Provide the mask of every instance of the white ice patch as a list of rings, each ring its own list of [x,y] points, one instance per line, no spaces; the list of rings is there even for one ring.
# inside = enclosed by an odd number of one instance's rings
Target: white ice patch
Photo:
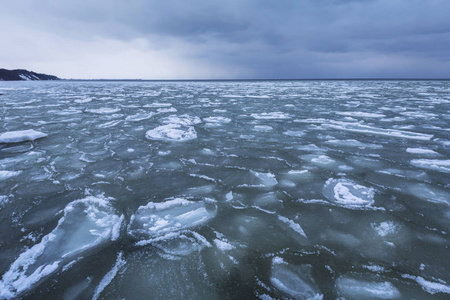
[[[29,130],[17,131],[13,131],[5,132],[0,134],[0,143],[18,143],[26,141],[33,141],[37,139],[42,138],[47,136],[47,134],[37,131],[30,129]]]
[[[272,112],[268,113],[263,113],[257,114],[255,113],[250,115],[254,118],[257,119],[263,119],[267,120],[274,119],[289,119],[292,117],[288,114],[286,114],[282,112]]]
[[[151,118],[156,115],[157,115],[157,113],[151,112],[149,113],[138,113],[134,115],[131,115],[126,117],[126,121],[137,122],[144,120],[150,119]]]
[[[41,242],[35,245],[21,254],[12,264],[9,269],[3,276],[0,282],[0,298],[13,298],[28,290],[75,258],[89,250],[93,249],[105,244],[113,239],[113,232],[115,228],[119,227],[123,219],[115,214],[114,210],[110,205],[108,199],[92,197],[91,196],[86,198],[74,201],[68,204],[64,210],[64,216],[59,220],[58,224],[54,230],[42,238]]]
[[[435,156],[440,154],[434,151],[429,149],[419,148],[408,148],[407,147],[406,152],[413,154],[423,155],[428,156]]]
[[[218,239],[214,239],[214,242],[215,246],[223,252],[229,251],[235,249],[235,246],[223,240]]]
[[[415,160],[411,160],[411,164],[413,165],[421,168],[433,170],[446,173],[450,173],[450,159],[446,160],[428,159],[413,159]]]
[[[119,108],[99,108],[97,109],[86,109],[85,111],[89,113],[98,114],[102,114],[100,115],[107,114],[111,114],[116,113],[122,110]]]
[[[401,294],[397,288],[391,283],[387,281],[378,281],[363,279],[357,279],[347,275],[339,277],[336,282],[337,290],[340,296],[347,297],[350,299],[397,299],[401,297]]]
[[[394,222],[390,221],[385,221],[387,222],[382,222],[379,224],[378,225],[374,223],[371,224],[372,228],[376,231],[379,236],[384,237],[388,236],[389,235],[397,233],[398,227]]]
[[[171,103],[161,103],[155,102],[153,103],[144,105],[143,107],[148,108],[161,108],[173,106],[172,105]]]
[[[354,139],[341,140],[333,139],[334,140],[329,140],[324,143],[329,144],[341,147],[355,147],[364,149],[366,148],[375,149],[379,149],[384,147],[382,145],[365,143],[359,141]]]
[[[167,125],[163,125],[147,131],[145,135],[146,138],[152,140],[158,140],[173,141],[180,142],[185,141],[192,140],[197,138],[197,133],[193,127],[189,126],[182,126],[178,124],[169,124]]]
[[[352,208],[357,208],[371,206],[374,202],[374,198],[375,190],[372,188],[368,188],[364,186],[356,184],[356,183],[347,179],[336,179],[330,178],[325,184],[323,188],[323,195],[330,201],[334,203],[345,207]]]
[[[434,186],[423,183],[409,183],[404,187],[404,191],[409,194],[427,201],[435,203],[441,203],[445,204],[450,205],[450,192],[444,189],[440,189]]]
[[[355,111],[351,112],[347,111],[348,112],[336,112],[337,115],[340,115],[353,117],[372,118],[384,118],[387,117],[383,114],[372,113],[364,112],[359,112]]]
[[[256,125],[255,127],[254,125],[254,130],[260,132],[264,132],[273,130],[273,127],[268,125]]]
[[[16,176],[20,174],[22,172],[20,171],[11,171],[1,170],[0,173],[0,180],[5,180]]]
[[[74,102],[77,103],[81,104],[86,103],[88,103],[92,101],[92,98],[88,97],[87,98],[79,99],[75,99]]]
[[[231,119],[226,117],[222,117],[218,116],[220,117],[213,117],[203,118],[204,122],[206,122],[208,126],[220,126],[224,124],[230,123],[231,121]]]
[[[266,187],[271,187],[275,186],[278,182],[276,179],[274,174],[270,173],[264,173],[253,171],[251,170],[250,172],[256,177],[259,179],[261,185],[265,186]]]
[[[301,265],[300,266],[290,265],[286,263],[279,257],[275,257],[272,262],[270,282],[274,287],[283,292],[296,299],[301,299],[320,300],[324,298],[317,286],[311,274],[312,266],[307,264]]]
[[[196,117],[191,117],[191,116],[184,114],[186,115],[175,116],[177,115],[172,115],[161,119],[160,122],[164,124],[174,125],[187,126],[191,126],[199,124],[202,122],[200,118],[195,116]]]
[[[450,286],[445,284],[426,280],[423,277],[419,276],[414,276],[406,274],[403,274],[402,277],[414,280],[419,284],[420,284],[423,290],[431,294],[442,293],[450,294]]]
[[[408,139],[417,140],[425,140],[423,141],[430,140],[433,136],[433,135],[401,130],[393,129],[387,129],[374,127],[357,123],[341,122],[335,121],[331,121],[327,124],[321,124],[325,127],[346,131],[369,134],[373,135],[377,135]]]
[[[204,224],[216,215],[216,208],[215,204],[202,201],[192,201],[181,198],[174,198],[161,203],[151,202],[144,206],[141,206],[131,218],[128,228],[128,232],[132,237],[150,239],[170,234],[182,230]],[[146,244],[146,241],[140,244]]]
[[[294,222],[294,221],[282,216],[278,216],[278,219],[282,222],[286,224],[292,229],[296,232],[305,237],[306,239],[307,237],[301,226],[298,223]]]
[[[304,131],[299,131],[289,130],[282,133],[285,135],[295,137],[302,137],[306,134],[305,133]]]

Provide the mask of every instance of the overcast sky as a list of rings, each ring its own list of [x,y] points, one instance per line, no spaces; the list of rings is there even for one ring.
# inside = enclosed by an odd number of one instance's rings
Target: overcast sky
[[[385,78],[389,77],[418,78],[450,78],[450,0],[186,0],[0,0],[0,68],[23,68],[64,78],[180,79],[263,78]]]

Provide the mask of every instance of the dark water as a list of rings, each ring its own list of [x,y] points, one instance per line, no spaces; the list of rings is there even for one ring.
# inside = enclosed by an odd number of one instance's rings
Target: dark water
[[[450,113],[450,81],[267,81],[215,82],[0,82],[0,104],[0,298],[51,299],[292,299],[448,299],[450,292]]]

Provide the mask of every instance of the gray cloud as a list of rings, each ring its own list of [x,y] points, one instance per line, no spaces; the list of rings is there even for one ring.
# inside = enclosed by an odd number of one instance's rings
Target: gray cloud
[[[405,77],[450,77],[450,22],[448,16],[450,2],[445,0],[418,1],[414,0],[284,0],[213,1],[209,0],[179,1],[175,0],[157,1],[92,0],[66,1],[49,0],[33,1],[5,2],[0,17],[5,17],[12,26],[17,22],[23,27],[53,35],[65,40],[89,42],[101,39],[115,40],[132,45],[134,40],[138,39],[146,41],[145,45],[149,50],[162,51],[173,56],[177,61],[198,62],[218,71],[222,68],[228,72],[216,72],[222,76],[266,78],[344,77]],[[202,76],[193,70],[191,77]]]

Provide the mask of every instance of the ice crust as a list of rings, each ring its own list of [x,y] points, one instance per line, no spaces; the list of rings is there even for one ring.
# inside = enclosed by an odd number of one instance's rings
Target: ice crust
[[[47,134],[32,129],[28,129],[28,130],[4,132],[0,134],[0,143],[18,143],[26,141],[33,141],[37,139],[42,138],[47,136]]]
[[[90,196],[89,197],[71,202],[65,207],[63,216],[54,230],[42,238],[40,242],[22,253],[11,265],[8,271],[4,274],[0,283],[0,298],[13,298],[32,288],[49,275],[60,269],[68,262],[82,254],[85,255],[97,248],[106,244],[118,238],[118,231],[124,218],[116,215],[114,210],[110,204],[110,199],[101,198]]]
[[[375,190],[358,184],[350,180],[346,179],[337,179],[329,178],[323,188],[323,193],[326,198],[331,202],[348,208],[362,208],[371,206],[374,202],[374,198]]]
[[[7,133],[17,141],[0,142],[0,299],[41,298],[96,298],[139,299],[146,295],[167,299],[192,299],[241,298],[286,299],[321,297],[335,299],[363,299],[396,298],[445,298],[449,296],[450,263],[447,259],[450,232],[449,127],[450,82],[441,81],[173,81],[100,82],[2,82],[0,135]],[[49,136],[35,141],[36,134],[23,135],[28,128]],[[301,296],[303,283],[313,287],[310,296]],[[103,193],[115,199],[98,196],[85,198],[85,204],[70,201]],[[102,219],[111,220],[111,224],[100,225]],[[309,278],[317,279],[317,285],[310,285]]]

